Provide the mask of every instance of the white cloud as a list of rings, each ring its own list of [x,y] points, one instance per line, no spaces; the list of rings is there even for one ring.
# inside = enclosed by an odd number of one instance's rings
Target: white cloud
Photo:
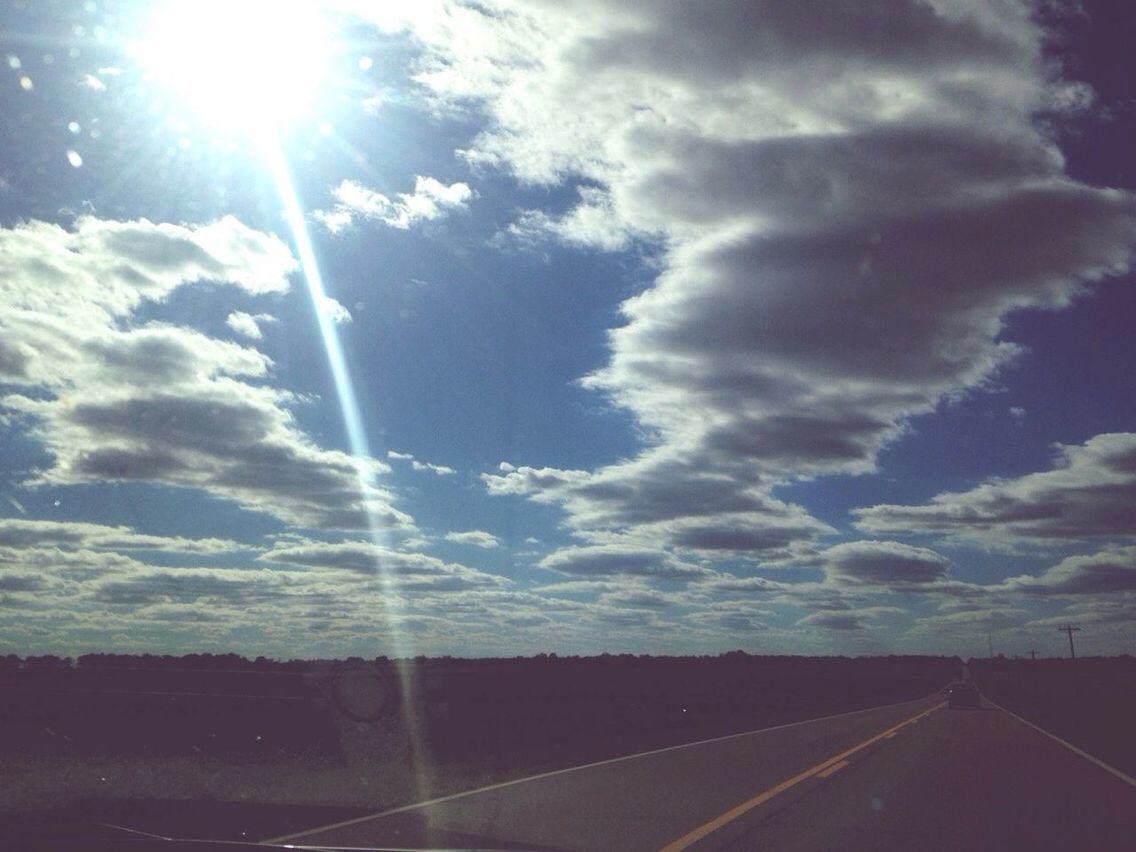
[[[639,236],[626,221],[617,215],[607,194],[595,187],[581,187],[578,191],[582,202],[560,218],[552,217],[540,210],[526,210],[493,241],[498,244],[505,244],[511,241],[527,246],[534,246],[550,239],[556,239],[571,245],[608,251],[617,251],[627,248],[634,237]]]
[[[72,231],[40,221],[0,229],[0,378],[15,390],[0,399],[0,409],[20,420],[51,456],[53,463],[23,484],[30,486],[115,481],[148,482],[194,488],[299,526],[366,529],[373,518],[383,525],[406,525],[410,520],[391,505],[391,496],[374,482],[386,465],[373,459],[356,463],[347,453],[317,448],[297,426],[289,407],[298,402],[290,393],[244,379],[266,377],[272,362],[260,352],[179,326],[153,322],[132,327],[127,322],[143,302],[161,302],[175,290],[201,280],[225,283],[253,294],[284,292],[296,264],[288,248],[275,236],[251,230],[232,217],[199,227],[86,218]]]
[[[233,311],[226,317],[226,325],[236,333],[254,340],[260,340],[263,336],[261,324],[276,322],[276,318],[268,314],[258,314],[254,315],[240,311]]]
[[[422,222],[438,220],[452,212],[466,207],[475,195],[467,184],[460,182],[446,185],[431,177],[417,176],[413,193],[398,193],[396,200],[351,180],[344,180],[331,192],[335,203],[330,209],[317,211],[312,215],[332,233],[338,233],[360,220],[378,221],[390,227],[405,230]]]
[[[353,318],[349,310],[334,298],[327,296],[322,296],[321,309],[326,316],[336,325],[346,324],[352,322]]]
[[[416,471],[428,471],[440,476],[448,476],[456,474],[456,470],[447,466],[413,460],[411,463],[412,469]]]
[[[655,286],[623,303],[624,323],[610,333],[611,361],[585,381],[634,414],[650,445],[643,456],[590,473],[574,472],[579,488],[550,481],[564,473],[523,466],[484,478],[490,491],[563,504],[576,531],[621,524],[633,533],[643,492],[667,496],[667,520],[708,515],[700,500],[715,482],[714,500],[753,514],[748,526],[762,528],[771,488],[793,478],[872,471],[880,449],[902,434],[910,417],[932,411],[942,399],[984,383],[1021,350],[1001,337],[1004,319],[1012,310],[1066,307],[1091,282],[1129,269],[1136,213],[1131,194],[1082,185],[1064,175],[1062,155],[1035,117],[1084,100],[1043,61],[1042,32],[1027,3],[982,4],[775,2],[736,0],[708,8],[660,3],[491,3],[470,6],[439,2],[400,19],[425,49],[418,80],[440,104],[482,111],[486,127],[462,156],[479,167],[498,169],[528,183],[582,188],[580,203],[566,214],[526,211],[512,232],[522,238],[548,232],[570,243],[619,249],[631,235],[646,235],[663,248]],[[824,525],[798,522],[801,547]]]
[[[447,541],[474,546],[479,548],[488,549],[498,548],[502,542],[494,535],[480,530],[473,530],[469,531],[456,531],[447,533],[444,537]]]
[[[448,466],[435,464],[418,460],[412,454],[396,452],[392,450],[387,453],[388,459],[409,462],[412,470],[421,472],[426,471],[431,472],[439,476],[451,476],[456,474],[456,470]]]

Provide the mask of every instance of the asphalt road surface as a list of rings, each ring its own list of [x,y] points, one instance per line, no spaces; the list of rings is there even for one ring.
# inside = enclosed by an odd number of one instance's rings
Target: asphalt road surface
[[[274,839],[299,845],[353,847],[567,850],[843,850],[979,849],[984,850],[1136,850],[1136,782],[1115,774],[985,701],[982,710],[949,709],[941,696],[666,749],[516,781]]]

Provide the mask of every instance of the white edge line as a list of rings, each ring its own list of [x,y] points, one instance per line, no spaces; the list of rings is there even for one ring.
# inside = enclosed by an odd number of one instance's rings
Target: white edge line
[[[1089,761],[1130,785],[1136,788],[1136,779],[1075,746],[1050,732],[999,705],[984,695],[983,699],[1002,712],[1006,713],[1026,725],[1052,739],[1083,758]]]
[[[554,776],[693,747],[844,717],[929,700],[943,692],[944,687],[925,697],[819,717],[743,732],[626,755],[497,783],[387,810],[262,841],[267,844],[278,844],[319,833],[358,824],[363,822],[434,805],[473,795]]]

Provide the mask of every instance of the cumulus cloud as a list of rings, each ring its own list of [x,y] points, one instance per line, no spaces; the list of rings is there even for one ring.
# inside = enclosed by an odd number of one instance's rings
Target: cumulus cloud
[[[316,211],[312,216],[332,233],[339,233],[360,220],[380,222],[395,229],[406,230],[423,222],[438,220],[453,212],[467,207],[475,194],[466,183],[460,182],[447,185],[432,177],[416,176],[414,193],[399,193],[395,200],[377,191],[350,180],[343,180],[332,192],[334,204],[330,209]]]
[[[554,551],[540,560],[539,567],[569,575],[587,577],[598,577],[622,575],[661,579],[691,579],[706,576],[711,572],[700,566],[685,562],[672,555],[653,548],[610,544],[606,545],[573,546]]]
[[[624,323],[610,333],[611,361],[584,381],[634,414],[649,444],[641,456],[560,482],[569,472],[521,466],[485,477],[491,494],[518,494],[564,506],[574,531],[715,515],[702,507],[705,493],[732,521],[701,538],[728,543],[742,513],[751,513],[745,528],[791,530],[803,548],[824,528],[798,508],[777,506],[794,520],[769,522],[767,501],[777,484],[793,478],[874,471],[879,450],[902,434],[910,417],[931,411],[944,398],[987,381],[1020,350],[1001,336],[1005,316],[1020,309],[1062,309],[1097,280],[1129,270],[1136,212],[1131,194],[1083,185],[1065,175],[1062,155],[1036,118],[1083,100],[1083,90],[1056,78],[1042,56],[1043,33],[1026,3],[952,5],[899,0],[871,3],[725,1],[708,8],[661,2],[629,4],[597,1],[557,4],[522,2],[463,5],[440,3],[379,24],[409,27],[425,51],[418,79],[439,104],[481,109],[487,125],[462,156],[479,167],[499,169],[527,183],[580,188],[580,202],[566,213],[525,212],[512,230],[518,237],[545,232],[575,244],[615,249],[641,234],[662,248],[655,285],[623,303]],[[762,534],[732,536],[743,550],[748,538],[762,551]]]
[[[494,588],[509,585],[505,578],[455,563],[448,563],[427,554],[402,552],[363,541],[328,542],[307,540],[281,542],[257,558],[261,561],[308,568],[336,569],[381,578],[401,591],[447,591],[477,588]]]
[[[822,554],[828,576],[836,581],[895,589],[924,586],[945,580],[950,563],[948,559],[930,550],[887,541],[857,541],[837,545],[826,550]]]
[[[968,491],[939,494],[923,506],[879,505],[856,510],[858,528],[873,533],[931,534],[980,541],[991,546],[1031,543],[1040,544],[1092,538],[1132,536],[1136,531],[1136,433],[1115,433],[1095,436],[1081,445],[1063,445],[1058,447],[1058,464],[1054,469],[1010,479],[995,479]]]
[[[448,541],[456,543],[469,545],[484,549],[494,549],[499,547],[501,542],[495,535],[481,530],[472,530],[470,531],[456,531],[447,533],[444,537]]]
[[[85,218],[72,231],[39,221],[0,230],[0,379],[16,389],[0,399],[0,408],[19,419],[48,452],[53,462],[24,483],[28,486],[114,481],[158,483],[193,488],[302,527],[365,529],[374,521],[394,526],[410,523],[375,480],[386,465],[315,446],[296,424],[289,407],[299,402],[288,392],[245,380],[267,378],[272,361],[254,349],[209,337],[193,329],[157,322],[131,327],[126,323],[143,302],[161,302],[179,287],[212,280],[255,294],[283,292],[297,263],[279,238],[250,229],[231,216],[201,227]]]
[[[260,340],[263,336],[261,324],[276,322],[276,318],[268,314],[258,314],[254,315],[240,311],[232,311],[226,319],[226,325],[232,330],[238,334],[254,340]]]
[[[868,629],[880,616],[893,613],[901,613],[900,608],[876,606],[851,610],[822,610],[808,614],[799,620],[797,624],[808,627],[816,627],[836,631],[862,631]]]
[[[150,550],[189,554],[206,554],[232,552],[251,549],[248,545],[229,540],[216,538],[189,538],[177,536],[163,536],[140,533],[127,526],[113,526],[81,522],[64,522],[18,518],[2,518],[0,522],[0,547],[24,548],[43,547],[86,548],[100,550]]]
[[[1019,592],[1031,595],[1108,595],[1127,594],[1136,595],[1136,545],[1109,549],[1093,554],[1068,557],[1037,576],[1023,576],[1010,579],[1000,587],[1007,591]]]
[[[774,614],[770,609],[760,607],[749,601],[721,601],[700,608],[686,617],[686,622],[719,632],[727,632],[731,634],[758,632],[766,631],[770,629],[765,619]]]
[[[768,489],[717,469],[695,457],[664,447],[630,462],[623,462],[591,472],[527,467],[501,463],[499,474],[482,474],[482,479],[491,495],[523,495],[534,501],[558,504],[566,511],[568,525],[580,536],[594,543],[633,542],[642,547],[670,548],[701,558],[725,558],[739,555],[768,564],[804,560],[814,551],[814,540],[835,531],[800,508],[772,497]]]

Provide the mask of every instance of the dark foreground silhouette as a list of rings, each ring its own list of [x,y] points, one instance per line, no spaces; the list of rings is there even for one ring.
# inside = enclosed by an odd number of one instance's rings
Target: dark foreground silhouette
[[[87,655],[75,661],[7,658],[0,672],[0,761],[5,767],[1,846],[46,825],[84,825],[113,819],[159,833],[245,839],[283,834],[293,825],[319,823],[499,781],[640,751],[925,696],[958,677],[958,658],[924,657],[840,658],[762,657],[733,652],[716,657],[638,657],[630,655],[561,658],[368,660],[280,662],[229,655],[155,656]]]

